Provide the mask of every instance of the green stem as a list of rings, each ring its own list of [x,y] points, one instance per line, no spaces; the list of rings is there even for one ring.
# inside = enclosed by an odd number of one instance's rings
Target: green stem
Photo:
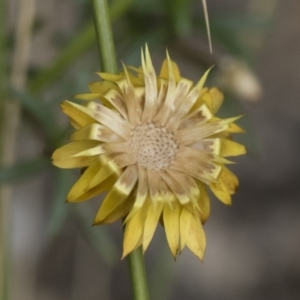
[[[101,66],[104,72],[115,73],[118,71],[116,59],[115,48],[113,39],[113,35],[111,25],[107,0],[92,0],[94,11],[94,16],[95,28],[98,42],[99,50],[100,54]]]
[[[134,300],[150,300],[149,295],[146,276],[144,260],[142,249],[142,247],[139,247],[139,248],[135,250],[128,255],[128,261],[130,272],[132,286],[133,290]]]
[[[97,36],[100,55],[101,63],[102,68],[104,72],[115,73],[118,71],[117,66],[114,42],[113,37],[109,15],[107,0],[92,0],[94,12],[95,21],[95,25]],[[139,248],[132,252],[127,256],[128,260],[129,266],[134,297],[135,300],[149,300],[149,294],[148,289],[143,255],[141,246]]]

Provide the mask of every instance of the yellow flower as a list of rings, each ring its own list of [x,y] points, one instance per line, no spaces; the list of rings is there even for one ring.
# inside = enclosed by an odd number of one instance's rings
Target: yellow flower
[[[102,80],[89,84],[90,93],[77,95],[76,98],[87,101],[83,106],[66,100],[62,104],[62,110],[69,118],[76,131],[70,135],[70,143],[56,150],[53,155],[53,164],[61,168],[87,168],[71,189],[67,197],[68,202],[81,202],[106,191],[108,191],[96,216],[94,224],[112,223],[123,217],[125,229],[123,247],[123,257],[141,245],[146,250],[152,238],[159,220],[163,224],[169,246],[174,257],[186,246],[202,260],[206,244],[206,240],[202,225],[210,215],[210,202],[206,189],[206,185],[225,204],[231,204],[231,195],[235,193],[239,179],[224,165],[230,162],[224,157],[245,154],[245,147],[231,140],[231,134],[244,131],[234,123],[239,117],[224,119],[216,118],[215,114],[223,101],[223,94],[216,88],[207,89],[203,87],[209,71],[207,71],[196,85],[191,81],[181,76],[178,67],[169,57],[164,61],[158,77],[155,72],[147,46],[142,55],[142,66],[138,68],[124,66],[124,71],[118,75],[99,73]]]

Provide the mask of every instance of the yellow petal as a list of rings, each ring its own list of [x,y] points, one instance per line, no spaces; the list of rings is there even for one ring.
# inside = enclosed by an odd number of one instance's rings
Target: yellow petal
[[[95,161],[95,157],[93,156],[90,156],[86,157],[70,157],[67,159],[58,159],[52,160],[53,165],[60,168],[66,169],[79,168],[86,167],[90,165]]]
[[[146,44],[145,54],[145,58],[142,50],[142,66],[144,74],[145,84],[145,98],[143,114],[143,119],[142,117],[143,122],[147,122],[151,121],[153,117],[156,112],[157,98],[157,84],[156,75],[152,62],[147,45]]]
[[[229,128],[228,124],[224,122],[211,122],[203,124],[202,123],[191,126],[177,131],[175,136],[176,136],[177,141],[181,144],[185,145],[189,145],[194,143],[202,139],[204,139],[210,136],[219,132],[221,132]]]
[[[114,142],[124,140],[120,136],[116,134],[108,128],[100,124],[94,123],[95,124],[91,124],[87,125],[72,133],[69,138],[71,140],[92,140],[104,142]]]
[[[139,78],[142,80],[144,80],[143,70],[142,66],[138,67],[130,66],[132,65],[127,65],[126,67],[131,70],[132,70],[137,73],[138,76],[140,76]]]
[[[211,184],[210,183],[215,181],[218,176],[219,172],[221,169],[220,167],[214,171],[212,174],[211,171],[207,171],[203,170],[202,166],[206,164],[204,163],[196,165],[191,163],[188,164],[183,161],[178,160],[177,159],[175,163],[174,161],[170,167],[170,169],[185,173],[186,174],[207,184]]]
[[[101,123],[126,139],[129,135],[130,130],[132,126],[132,125],[128,123],[128,121],[120,116],[120,114],[115,111],[108,108],[98,103],[94,102],[89,102],[85,111],[92,117],[100,123]]]
[[[124,74],[123,72],[118,74],[113,74],[101,72],[97,72],[98,77],[99,76],[104,80],[110,81],[112,82],[116,82],[123,79],[124,78]]]
[[[217,164],[213,162],[214,155],[199,150],[192,147],[183,146],[180,147],[175,160],[171,164],[170,168],[183,172],[206,183],[210,183],[212,180],[216,180],[218,178],[221,171],[221,167]]]
[[[79,129],[81,128],[81,124],[80,126],[76,121],[69,117],[69,121],[72,127],[73,127],[78,130]]]
[[[200,94],[209,73],[210,69],[208,70],[207,70],[199,81],[196,85],[181,102],[181,105],[178,105],[175,112],[174,117],[176,114],[176,120],[180,120],[182,118],[188,113],[195,103]]]
[[[245,132],[241,127],[234,123],[231,123],[228,129],[227,128],[227,132],[234,133],[243,133]]]
[[[194,148],[201,151],[201,152],[210,153],[215,155],[219,155],[220,154],[221,144],[221,140],[218,138],[207,138],[193,144],[192,147],[193,148]]]
[[[127,167],[114,186],[106,196],[97,214],[95,219],[94,224],[98,224],[107,223],[107,220],[112,213],[121,205],[123,205],[133,189],[137,181],[138,175],[137,167],[135,165]]]
[[[173,193],[174,192],[171,192],[166,183],[163,179],[160,173],[155,171],[147,170],[148,186],[148,191],[150,195],[150,198],[155,209],[158,205],[160,203],[168,203],[169,206],[172,207],[172,202],[176,199]]]
[[[73,97],[76,99],[85,100],[89,101],[93,100],[100,99],[101,95],[100,93],[85,93],[81,94],[78,94]]]
[[[98,169],[93,178],[88,186],[88,190],[89,189],[93,188],[98,185],[105,180],[110,177],[114,177],[116,181],[119,176],[120,176],[122,172],[114,161],[115,160],[111,160],[104,155],[101,155],[99,159],[100,159],[101,163],[101,167]]]
[[[135,92],[137,91],[134,87],[130,79],[130,77],[125,65],[123,65],[124,70],[126,77],[126,81],[124,81],[123,92],[124,96],[124,100],[126,104],[127,116],[128,119],[133,126],[140,123],[142,115],[142,107],[141,103],[138,99],[138,94]]]
[[[79,195],[77,194],[75,199],[70,198],[70,199],[66,201],[70,202],[74,202],[75,203],[85,201],[101,194],[108,191],[112,188],[116,181],[117,180],[115,176],[112,175],[100,183],[96,186],[92,188],[87,187],[83,194]],[[123,216],[119,217],[122,218]],[[125,215],[127,212],[124,214]]]
[[[231,205],[231,196],[226,186],[223,182],[222,179],[219,179],[218,182],[213,182],[210,184],[210,188],[211,190],[218,199],[226,205]]]
[[[199,105],[201,102],[201,104],[204,103],[208,106],[211,112],[214,113],[213,108],[213,103],[211,93],[210,95],[209,90],[206,91],[208,92],[201,94],[201,95],[197,100],[191,110],[195,109],[195,107]]]
[[[175,93],[174,96],[174,106],[175,108],[181,105],[183,99],[185,99],[189,92],[193,84],[193,82],[187,79],[183,78],[181,78],[176,87]],[[176,110],[170,117],[167,123],[167,128],[171,128],[176,129],[178,125],[178,115],[181,114],[180,108],[179,110]]]
[[[52,156],[52,163],[56,166],[62,168],[75,168],[82,167],[90,165],[90,163],[94,161],[95,157],[76,157],[75,155],[83,151],[99,146],[99,142],[93,141],[75,141],[77,142],[72,142],[63,146],[55,151]]]
[[[166,58],[163,62],[161,69],[160,74],[159,76],[167,80],[169,80],[169,64],[167,59]],[[174,61],[171,61],[172,68],[175,80],[177,81],[175,82],[179,82],[180,78],[181,78],[180,73],[180,71],[177,65]]]
[[[140,209],[143,205],[147,197],[148,193],[148,178],[146,169],[143,167],[139,167],[139,175],[137,193],[136,198],[133,209],[136,210]]]
[[[159,173],[164,181],[182,205],[183,205],[190,202],[190,199],[183,187],[179,185],[167,172],[162,170]],[[149,187],[150,189],[152,188],[150,187]]]
[[[179,205],[180,204],[176,202],[173,204],[173,208],[170,208],[169,205],[165,205],[163,209],[163,220],[167,239],[171,252],[175,259],[180,249],[180,244],[179,246],[180,238],[180,228],[179,223],[181,210]]]
[[[197,142],[203,139],[209,138],[210,136],[214,136],[219,133],[223,131],[229,131],[231,123],[241,118],[241,116],[236,117],[223,119],[214,118],[208,122],[201,122],[197,123],[193,122],[188,125],[188,119],[185,121],[184,128],[180,129],[176,132],[176,138],[180,144],[189,145]]]
[[[222,166],[222,171],[220,175],[220,177],[227,189],[231,195],[235,193],[238,187],[239,183],[237,176],[226,167],[223,164]]]
[[[104,94],[105,93],[112,88],[118,90],[116,91],[120,91],[117,85],[111,82],[107,81],[96,81],[88,84],[89,88],[90,89],[92,93]]]
[[[141,208],[126,224],[124,235],[123,244],[123,251],[122,258],[123,258],[142,244],[143,238],[143,233],[145,221],[147,210],[143,208]]]
[[[102,219],[101,222],[97,222],[95,218],[95,220],[93,225],[108,224],[110,224],[123,219],[130,211],[134,202],[134,197],[130,196],[127,199],[122,202],[106,215],[105,218]]]
[[[212,105],[211,103],[212,108],[212,112],[215,114],[219,109],[223,102],[224,98],[224,97],[223,93],[218,90],[218,89],[214,87],[210,89],[209,88],[209,93],[211,97]]]
[[[236,156],[241,155],[246,153],[246,147],[243,145],[233,141],[225,139],[221,139],[221,144],[220,155],[225,156],[223,157],[232,156]]]
[[[232,137],[231,133],[230,133],[227,131],[223,131],[211,136],[210,138],[218,138],[222,140],[223,139],[232,140]]]
[[[128,86],[128,82],[130,82],[134,87],[144,87],[144,81],[140,80],[142,79],[136,77],[132,74],[130,72],[125,72],[125,70],[127,71],[128,68],[126,66],[124,69],[124,78],[118,81],[116,81],[116,83],[124,96],[126,92],[126,87]],[[129,78],[129,81],[128,80]]]
[[[218,90],[218,89],[214,87],[210,89],[206,88],[203,88],[202,91],[191,109],[191,113],[197,109],[205,103],[209,108],[214,115],[219,109],[224,99],[224,97],[223,93]]]
[[[123,116],[123,118],[127,119],[128,117],[126,106],[124,102],[123,96],[116,90],[114,89],[110,89],[104,94],[103,95],[101,99],[104,104],[108,107],[117,109],[119,113]]]
[[[207,192],[206,187],[204,184],[198,181],[197,183],[200,189],[200,195],[198,199],[198,204],[200,208],[200,214],[201,222],[204,223],[206,222],[210,214],[210,199]]]
[[[174,110],[174,104],[176,88],[176,85],[172,63],[168,53],[167,51],[168,73],[169,71],[168,84],[168,88],[164,103],[163,104],[161,108],[158,112],[156,116],[154,117],[153,121],[158,123],[162,125],[166,124],[170,116],[170,115]]]
[[[193,81],[190,80],[185,78],[181,78],[179,82],[177,83],[175,96],[175,100],[174,102],[175,106],[181,105],[182,101],[182,99],[186,97],[188,94],[190,90],[193,85]]]
[[[94,156],[102,154],[106,152],[103,146],[104,145],[98,145],[94,147],[84,150],[73,155],[73,157],[81,157]],[[86,142],[88,141],[83,141]],[[75,141],[74,143],[76,143]]]
[[[182,120],[178,121],[177,127],[172,127],[176,129],[179,128],[186,128],[192,126],[196,124],[206,123],[208,121],[213,118],[213,115],[211,111],[207,105],[205,104],[202,105],[184,118]]]
[[[157,111],[159,111],[163,105],[165,100],[168,88],[168,82],[166,80],[162,79],[160,81],[159,91],[157,101]]]
[[[185,243],[188,248],[201,260],[203,259],[204,254],[206,246],[206,236],[199,218],[196,216],[192,215],[189,211],[185,210],[186,215],[190,215],[185,218],[190,220],[189,224],[189,228]]]
[[[128,153],[121,153],[117,154],[109,155],[113,160],[119,168],[120,169],[121,169],[130,165],[135,164],[136,164],[136,162],[132,155]]]
[[[163,206],[163,202],[159,202],[155,207],[151,202],[149,198],[148,199],[148,207],[144,226],[143,239],[143,251],[145,252],[149,245],[152,239],[158,223],[159,219],[161,215]]]
[[[218,165],[221,164],[235,164],[235,162],[229,160],[223,157],[213,154],[212,154],[213,156],[212,161],[218,164]]]
[[[83,106],[78,104],[67,101],[65,101],[66,104],[75,108],[78,114],[86,115],[94,119],[94,124],[96,120],[101,123],[119,135],[125,138],[129,138],[130,134],[130,129],[131,127],[129,123],[124,119],[116,112],[100,104],[93,102],[89,102],[87,106]]]
[[[128,143],[129,142],[120,141],[122,142],[116,142],[106,143],[103,145],[103,149],[107,152],[112,153],[129,153],[130,149]]]
[[[86,192],[89,185],[91,181],[97,172],[100,167],[101,169],[101,163],[97,158],[94,163],[89,166],[77,181],[73,186],[69,192],[67,197],[67,201],[72,202],[78,202],[78,198],[84,194]]]
[[[179,185],[182,187],[190,199],[194,204],[196,206],[198,205],[197,202],[200,192],[198,187],[195,181],[192,177],[185,174],[181,172],[175,171],[170,169],[166,169],[166,171],[177,183]]]
[[[71,102],[64,100],[61,105],[62,111],[74,121],[81,127],[83,127],[89,124],[95,123],[95,120],[87,114],[83,112],[77,107],[73,106]]]
[[[158,201],[162,200],[162,195],[160,194],[159,187],[160,183],[162,180],[162,179],[161,175],[157,172],[153,170],[147,169],[148,186],[150,197],[153,203],[157,203]]]
[[[181,252],[184,248],[186,244],[187,239],[189,234],[191,219],[191,214],[187,209],[183,208],[183,209],[180,216],[180,250]]]
[[[209,89],[207,87],[203,87],[200,93],[200,94],[197,99],[193,106],[190,110],[190,113],[192,113],[200,107],[205,104],[208,108],[209,106],[210,112],[211,110],[210,102],[208,101],[209,103],[207,103],[207,102],[203,100],[203,97],[208,94]],[[211,99],[211,97],[207,97],[210,99]]]

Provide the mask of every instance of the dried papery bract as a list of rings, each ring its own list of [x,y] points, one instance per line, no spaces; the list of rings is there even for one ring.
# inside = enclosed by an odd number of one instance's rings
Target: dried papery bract
[[[76,131],[70,136],[71,142],[55,151],[53,155],[53,164],[62,168],[87,168],[71,189],[67,197],[69,202],[82,202],[104,192],[107,193],[96,216],[94,223],[99,224],[111,223],[124,218],[125,230],[123,248],[123,257],[141,245],[145,251],[149,245],[159,221],[163,223],[170,250],[175,258],[186,246],[202,260],[206,244],[205,234],[202,225],[208,218],[210,213],[210,201],[206,189],[209,188],[225,204],[231,204],[231,195],[235,193],[239,179],[224,165],[230,163],[226,157],[244,154],[246,150],[244,146],[232,141],[231,134],[244,131],[235,123],[239,117],[221,119],[215,116],[223,101],[223,94],[216,88],[203,87],[209,72],[208,70],[195,85],[189,80],[181,76],[178,66],[170,58],[168,54],[159,74],[155,72],[147,46],[142,53],[142,66],[136,69],[124,66],[122,72],[118,75],[99,73],[102,80],[90,84],[90,93],[78,95],[77,98],[86,101],[81,105],[66,100],[62,104],[63,111],[69,118]]]
[[[206,0],[202,0],[203,10],[204,8],[204,14],[206,26],[208,39],[209,45],[210,53],[212,53],[212,45],[210,29],[209,17],[208,12]]]

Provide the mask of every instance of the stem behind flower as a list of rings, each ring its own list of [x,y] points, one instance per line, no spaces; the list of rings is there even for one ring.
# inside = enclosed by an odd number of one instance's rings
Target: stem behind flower
[[[118,73],[116,58],[115,49],[113,37],[109,15],[108,5],[106,0],[92,0],[93,8],[94,10],[95,26],[100,54],[101,65],[103,72],[113,73]],[[143,255],[141,246],[139,248],[132,252],[127,256],[130,272],[134,298],[136,300],[149,300],[149,295],[146,276]]]

